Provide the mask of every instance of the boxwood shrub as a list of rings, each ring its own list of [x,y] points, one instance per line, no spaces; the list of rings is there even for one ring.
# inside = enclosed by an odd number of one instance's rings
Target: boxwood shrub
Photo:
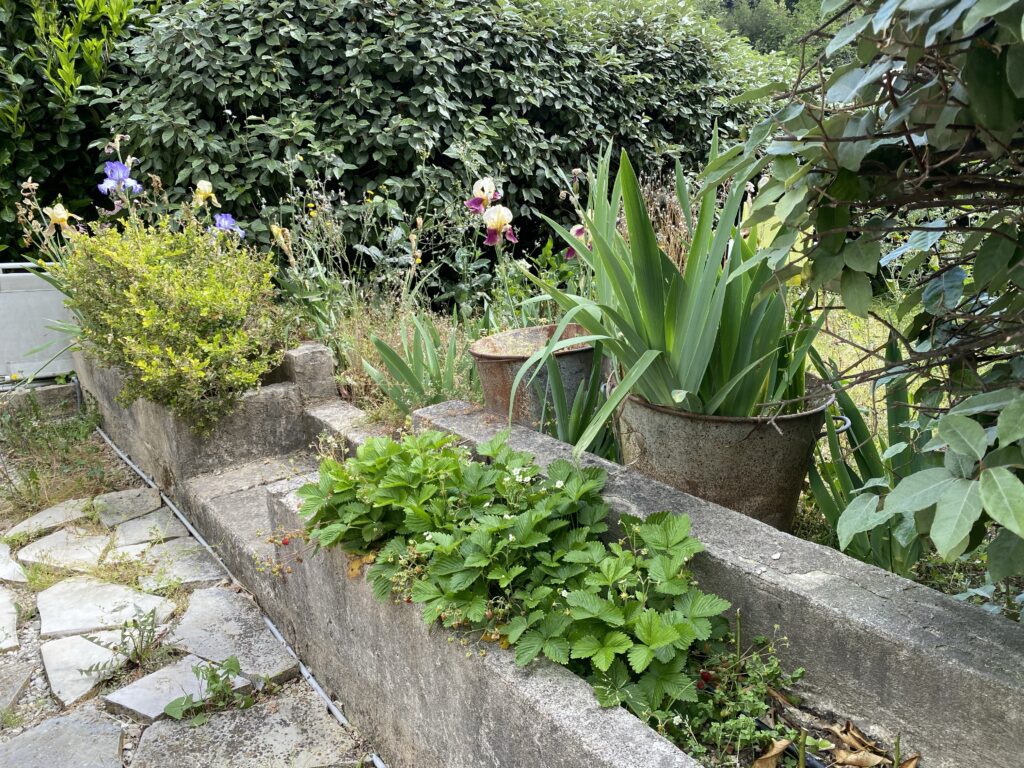
[[[69,238],[65,255],[48,269],[48,274],[67,296],[66,304],[76,316],[85,349],[100,361],[121,371],[125,382],[118,399],[126,406],[140,397],[161,404],[190,422],[197,432],[206,432],[237,403],[243,392],[258,386],[262,377],[280,360],[283,345],[277,309],[273,302],[273,259],[248,249],[234,234],[213,234],[197,219],[174,225],[168,218],[150,225],[133,216],[116,225],[94,225],[91,232]]]
[[[752,82],[765,82],[779,67],[675,1],[554,3],[547,0],[311,0],[197,0],[165,3],[123,57],[130,74],[118,93],[119,107],[109,122],[110,131],[128,133],[143,170],[159,175],[172,191],[211,177],[224,200],[243,215],[281,198],[295,180],[327,175],[356,203],[371,189],[401,203],[439,196],[438,207],[461,200],[472,174],[487,173],[503,178],[506,195],[516,206],[550,210],[557,201],[557,170],[576,167],[613,139],[643,163],[674,153],[689,163],[702,158],[715,122],[727,127],[737,118],[728,98]]]

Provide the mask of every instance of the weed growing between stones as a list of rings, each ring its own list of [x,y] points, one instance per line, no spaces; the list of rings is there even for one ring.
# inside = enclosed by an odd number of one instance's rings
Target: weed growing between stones
[[[160,644],[166,629],[158,626],[155,609],[147,612],[137,611],[135,616],[122,624],[119,639],[115,642],[106,642],[94,636],[86,635],[85,639],[115,653],[108,661],[90,666],[81,670],[82,674],[100,673],[111,673],[125,660],[134,668],[147,671],[161,665],[167,660],[167,654]]]
[[[249,692],[240,692],[235,690],[234,682],[241,674],[240,664],[236,656],[231,656],[219,663],[201,664],[193,665],[193,673],[201,684],[202,692],[197,699],[192,693],[175,699],[166,705],[164,712],[173,719],[180,720],[188,717],[191,725],[200,726],[208,722],[211,713],[231,708],[248,709],[256,702],[256,694]],[[268,689],[266,681],[261,681],[256,687],[258,692]]]
[[[26,575],[28,589],[35,593],[42,592],[65,578],[66,574],[51,566],[39,563],[33,563],[24,567],[24,571]]]

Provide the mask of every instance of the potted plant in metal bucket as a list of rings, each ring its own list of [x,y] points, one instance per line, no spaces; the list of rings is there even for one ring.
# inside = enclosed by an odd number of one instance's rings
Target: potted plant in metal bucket
[[[609,152],[591,176],[591,197],[583,217],[587,240],[548,220],[578,254],[592,274],[591,296],[572,295],[530,276],[565,312],[562,323],[575,322],[604,344],[620,381],[592,426],[595,430],[614,413],[623,461],[670,485],[745,513],[782,529],[789,527],[831,393],[819,381],[805,377],[805,358],[824,317],[812,323],[808,296],[791,305],[785,285],[775,280],[773,255],[758,251],[758,227],[745,233],[735,226],[744,196],[744,180],[735,181],[719,208],[717,183],[707,184],[695,221],[683,174],[677,171],[677,195],[688,222],[689,246],[681,269],[661,250],[630,161],[624,153],[612,187]],[[625,212],[626,234],[618,230],[620,210]],[[587,445],[587,433],[576,445]]]

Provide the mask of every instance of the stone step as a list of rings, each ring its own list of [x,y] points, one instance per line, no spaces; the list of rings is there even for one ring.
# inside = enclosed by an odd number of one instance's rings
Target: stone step
[[[0,745],[0,766],[15,768],[121,768],[122,728],[116,720],[87,703],[66,715],[49,719]]]
[[[234,655],[239,661],[242,675],[251,679],[261,678],[280,683],[294,677],[298,672],[298,663],[286,650],[284,645],[270,632],[257,605],[246,595],[223,586],[193,591],[186,611],[164,643],[210,661],[218,662]]]
[[[288,685],[267,699],[246,710],[229,710],[213,714],[209,722],[196,729],[186,722],[158,721],[145,730],[132,760],[132,768],[166,768],[170,766],[215,766],[219,768],[350,768],[368,765],[357,739],[331,716],[315,693],[301,681]]]

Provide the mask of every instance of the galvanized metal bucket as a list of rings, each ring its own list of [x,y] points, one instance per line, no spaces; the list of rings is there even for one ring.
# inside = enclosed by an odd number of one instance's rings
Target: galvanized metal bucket
[[[529,357],[549,343],[558,326],[552,324],[511,330],[481,338],[470,347],[470,352],[475,360],[487,410],[506,418],[508,417],[513,385],[517,374]],[[530,373],[520,382],[512,411],[512,422],[534,429],[539,429],[548,381],[547,368],[542,364],[532,385],[526,386]],[[567,398],[571,398],[591,371],[594,350],[590,344],[584,343],[554,352]],[[559,340],[585,335],[585,330],[579,325],[569,323]]]
[[[810,401],[813,407],[803,412],[771,418],[742,418],[703,415],[651,404],[639,396],[629,395],[619,408],[617,416],[618,437],[624,464],[667,484],[691,494],[743,513],[784,531],[791,528],[803,482],[830,403],[835,399],[830,390],[815,379],[814,389],[821,392]]]

